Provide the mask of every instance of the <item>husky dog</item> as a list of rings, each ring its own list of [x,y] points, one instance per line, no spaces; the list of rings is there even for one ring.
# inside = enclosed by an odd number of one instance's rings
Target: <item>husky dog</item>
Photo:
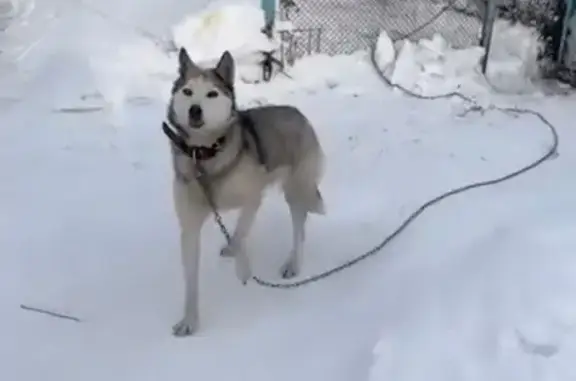
[[[281,269],[282,278],[288,279],[298,275],[302,264],[305,224],[309,213],[325,214],[325,207],[318,185],[323,173],[324,155],[316,134],[308,119],[296,108],[289,106],[264,106],[240,111],[236,108],[234,82],[235,64],[230,52],[224,52],[216,66],[209,69],[202,69],[191,60],[185,48],[179,50],[179,76],[174,82],[164,130],[171,141],[174,174],[173,194],[180,230],[180,241],[185,283],[184,317],[173,328],[174,336],[192,335],[198,327],[199,269],[201,228],[213,211],[212,206],[219,212],[234,209],[240,210],[236,227],[228,243],[221,251],[221,255],[234,257],[237,276],[244,285],[252,276],[249,258],[244,245],[262,201],[264,190],[274,184],[280,184],[291,213],[293,232],[293,246],[288,259]]]

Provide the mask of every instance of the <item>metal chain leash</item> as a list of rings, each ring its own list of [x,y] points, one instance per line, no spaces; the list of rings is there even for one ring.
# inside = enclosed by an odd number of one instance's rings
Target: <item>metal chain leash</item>
[[[199,161],[195,161],[194,164],[196,168],[196,179],[198,182],[214,215],[214,219],[219,228],[227,243],[230,244],[232,240],[231,235],[228,230],[224,223],[221,215],[218,210],[209,180],[209,178],[205,170]]]

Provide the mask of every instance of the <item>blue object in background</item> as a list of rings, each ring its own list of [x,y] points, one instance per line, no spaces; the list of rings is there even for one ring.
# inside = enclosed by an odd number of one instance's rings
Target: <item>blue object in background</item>
[[[565,11],[563,15],[561,15],[563,19],[562,22],[562,30],[561,39],[558,52],[560,61],[565,52],[566,44],[566,40],[568,36],[569,30],[569,22],[573,12],[573,7],[575,0],[559,0],[565,2]]]
[[[265,25],[272,30],[274,25],[275,16],[276,10],[276,0],[261,0],[261,7],[264,13],[265,21]]]

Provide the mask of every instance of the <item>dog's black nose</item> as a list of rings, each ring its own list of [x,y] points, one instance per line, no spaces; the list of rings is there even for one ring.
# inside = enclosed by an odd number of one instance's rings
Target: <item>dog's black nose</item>
[[[201,121],[203,116],[202,108],[200,106],[196,105],[192,105],[189,110],[189,116],[192,121]]]

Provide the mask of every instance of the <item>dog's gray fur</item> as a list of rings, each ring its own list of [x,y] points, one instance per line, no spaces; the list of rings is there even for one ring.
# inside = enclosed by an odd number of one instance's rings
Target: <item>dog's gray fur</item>
[[[266,188],[277,183],[281,185],[292,218],[293,232],[293,245],[291,253],[281,270],[282,277],[289,278],[298,275],[301,267],[305,224],[309,213],[325,214],[324,202],[317,187],[323,172],[324,155],[313,127],[299,110],[290,106],[264,106],[241,111],[236,110],[234,86],[234,60],[228,51],[224,53],[215,68],[202,70],[190,58],[184,48],[179,52],[179,76],[174,83],[167,117],[169,122],[188,146],[211,146],[222,136],[227,137],[216,155],[200,163],[205,173],[201,181],[207,181],[218,211],[241,209],[230,244],[223,248],[221,254],[235,257],[236,275],[245,284],[252,275],[245,242],[254,221]],[[196,175],[198,168],[195,161],[172,144],[174,179],[174,202],[181,230],[180,234],[185,283],[184,318],[172,328],[175,336],[185,336],[195,333],[199,323],[198,288],[201,228],[212,211]],[[192,116],[192,106],[201,108],[202,119]]]

